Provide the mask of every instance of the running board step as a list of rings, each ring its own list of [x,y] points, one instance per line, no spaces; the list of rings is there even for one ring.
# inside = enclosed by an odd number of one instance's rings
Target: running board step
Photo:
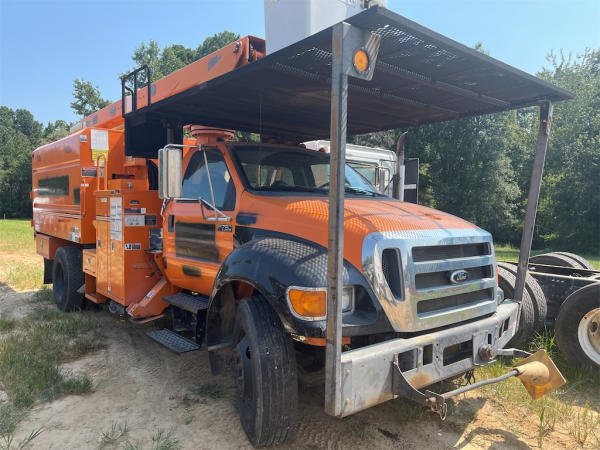
[[[160,330],[156,330],[148,332],[147,335],[148,336],[177,354],[180,354],[200,349],[200,345],[168,329],[164,329]]]
[[[163,300],[168,303],[181,309],[197,314],[199,311],[206,310],[208,307],[209,298],[205,296],[199,295],[192,295],[184,293],[179,293],[169,296],[164,296]]]

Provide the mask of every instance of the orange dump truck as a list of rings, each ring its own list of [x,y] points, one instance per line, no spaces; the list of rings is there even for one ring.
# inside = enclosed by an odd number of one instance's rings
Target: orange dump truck
[[[463,374],[501,354],[524,354],[503,348],[533,326],[540,312],[526,292],[506,300],[497,282],[497,269],[491,235],[458,217],[384,196],[343,160],[346,131],[353,134],[439,121],[570,98],[568,93],[437,34],[379,7],[374,8],[265,57],[263,40],[246,37],[158,81],[139,87],[137,70],[124,79],[122,99],[76,124],[73,135],[33,151],[33,222],[38,253],[45,258],[44,282],[53,283],[57,306],[66,312],[87,301],[99,304],[139,325],[170,318],[171,327],[149,331],[149,336],[177,353],[199,350],[205,341],[213,373],[231,373],[238,381],[240,421],[252,445],[280,444],[293,435],[297,417],[297,382],[325,377],[326,411],[340,418],[393,398],[406,397],[445,415],[446,399],[460,392],[437,394],[425,389],[435,382]],[[562,383],[546,358],[536,355],[506,376],[518,376],[539,396]],[[308,150],[299,142],[331,138],[331,154]],[[235,139],[231,129],[261,134],[261,143]],[[541,129],[549,129],[549,117],[542,115]]]

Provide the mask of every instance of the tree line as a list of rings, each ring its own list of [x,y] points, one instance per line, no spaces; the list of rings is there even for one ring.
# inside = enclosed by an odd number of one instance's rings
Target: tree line
[[[351,137],[353,142],[392,149],[401,133],[408,131],[405,147],[407,157],[418,157],[420,161],[420,203],[457,215],[491,232],[496,242],[519,244],[538,127],[537,107],[404,129]],[[538,211],[534,247],[600,254],[600,49],[589,50],[575,57],[551,54],[548,58],[550,66],[538,72],[537,76],[574,93],[576,99],[556,103]],[[35,120],[29,110],[0,107],[0,214],[10,217],[30,217],[31,151],[41,144],[55,140],[68,134],[68,123],[60,120],[43,125]],[[150,67],[154,81],[238,39],[239,35],[226,31],[208,38],[195,49],[173,44],[161,49],[155,41],[141,44],[131,56],[136,68],[147,63]],[[88,81],[76,78],[74,82],[72,109],[79,115],[88,115],[107,105],[108,101],[102,98],[99,88]],[[480,43],[475,48],[482,50]]]

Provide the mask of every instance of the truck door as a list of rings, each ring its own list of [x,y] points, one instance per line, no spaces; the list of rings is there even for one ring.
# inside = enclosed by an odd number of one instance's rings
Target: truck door
[[[182,187],[182,198],[171,201],[165,211],[165,220],[163,225],[164,247],[164,254],[167,276],[172,283],[180,287],[204,294],[209,295],[218,270],[222,262],[233,248],[233,219],[235,213],[236,193],[235,185],[222,153],[217,149],[196,150],[184,160],[184,173]],[[222,216],[198,199],[201,199],[212,205],[211,184],[209,180],[209,174],[216,208],[233,218],[231,221],[219,221],[214,219]]]

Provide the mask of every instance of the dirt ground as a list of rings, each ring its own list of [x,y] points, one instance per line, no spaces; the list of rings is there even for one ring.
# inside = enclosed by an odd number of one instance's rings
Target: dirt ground
[[[65,366],[65,370],[88,373],[95,383],[95,392],[81,396],[68,396],[52,402],[38,404],[17,428],[15,443],[21,441],[33,430],[43,427],[43,433],[32,442],[28,448],[51,449],[75,449],[98,448],[101,432],[110,429],[113,423],[126,424],[129,429],[128,440],[150,443],[150,436],[160,428],[170,430],[184,449],[232,449],[251,448],[239,423],[234,399],[235,393],[233,378],[211,376],[206,349],[177,356],[144,335],[154,325],[132,325],[102,310],[85,310],[103,326],[107,347]],[[323,413],[323,390],[312,390],[300,394],[300,421],[294,441],[280,448],[315,449],[367,448],[372,449],[452,448],[530,448],[537,445],[535,423],[517,411],[501,410],[498,404],[476,393],[458,400],[452,418],[442,422],[437,416],[426,413],[402,400],[391,401],[345,419],[335,419]],[[0,313],[5,317],[21,318],[33,307],[28,301],[32,293],[17,293],[4,285],[0,290]],[[553,432],[552,441],[544,441],[547,448],[570,448],[568,436]]]

